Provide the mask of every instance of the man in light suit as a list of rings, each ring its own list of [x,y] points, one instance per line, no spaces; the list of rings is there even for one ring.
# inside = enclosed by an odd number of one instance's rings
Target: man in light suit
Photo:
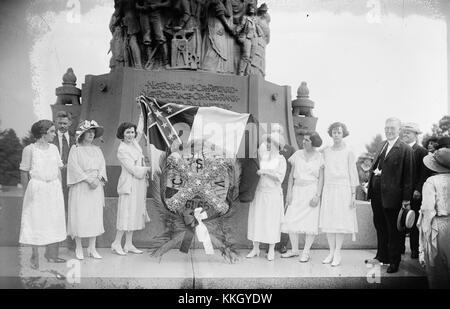
[[[389,263],[387,273],[393,273],[397,272],[401,261],[401,234],[397,228],[397,219],[399,212],[402,207],[409,208],[413,190],[413,151],[408,145],[399,139],[401,124],[400,120],[396,118],[388,118],[385,123],[385,134],[387,139],[378,151],[371,169],[368,188],[368,198],[371,202],[374,223],[377,234],[377,241],[378,245],[377,252],[375,259],[383,263]]]
[[[63,111],[59,111],[56,116],[55,122],[55,126],[57,130],[57,134],[53,142],[57,147],[60,153],[62,162],[64,165],[61,170],[62,186],[64,198],[66,218],[67,220],[68,204],[68,198],[67,175],[67,164],[69,152],[70,148],[76,143],[74,136],[70,134],[69,129],[72,123],[72,116],[69,112]],[[46,254],[53,259],[58,259],[59,243],[48,245],[46,250]],[[67,242],[69,250],[74,248],[73,240],[72,242],[69,238]]]
[[[416,217],[415,222],[409,233],[411,253],[411,258],[418,259],[419,255],[419,232],[416,225],[422,200],[422,188],[425,181],[433,173],[423,164],[423,158],[429,153],[426,149],[418,144],[418,135],[422,133],[419,128],[418,124],[414,123],[404,123],[401,129],[401,139],[412,148],[414,156],[413,190],[413,193],[411,201],[411,209],[415,211]],[[401,252],[405,253],[405,240],[406,232],[402,233],[401,242]]]

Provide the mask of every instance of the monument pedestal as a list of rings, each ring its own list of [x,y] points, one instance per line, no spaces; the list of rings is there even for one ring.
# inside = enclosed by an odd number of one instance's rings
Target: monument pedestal
[[[107,74],[94,76],[88,74],[82,87],[82,104],[81,119],[96,120],[105,129],[101,145],[108,169],[108,182],[106,186],[106,196],[112,197],[116,196],[117,180],[120,173],[120,165],[116,156],[118,146],[120,141],[116,138],[116,132],[119,124],[125,121],[137,123],[140,112],[140,108],[136,102],[137,96],[144,94],[162,101],[195,106],[215,106],[241,113],[251,113],[260,124],[267,125],[263,130],[270,130],[270,123],[278,123],[283,126],[287,143],[297,148],[296,144],[289,86],[281,86],[265,81],[261,76],[241,76],[194,71],[169,70],[161,71],[150,71],[128,68],[121,68]]]

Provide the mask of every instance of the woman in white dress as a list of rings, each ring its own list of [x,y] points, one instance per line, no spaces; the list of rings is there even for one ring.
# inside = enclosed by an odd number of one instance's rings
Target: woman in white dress
[[[426,271],[428,280],[428,285],[430,289],[448,289],[450,286],[450,149],[446,148],[440,148],[433,153],[428,155],[423,158],[423,162],[427,168],[436,173],[427,179],[423,186],[422,194],[423,198],[420,210],[420,215],[417,224],[420,234],[420,252],[419,259],[421,264],[426,267]]]
[[[285,176],[286,170],[286,160],[279,152],[279,148],[282,144],[282,136],[277,132],[270,135],[263,135],[263,140],[268,142],[263,142],[258,150],[260,166],[258,173],[260,177],[257,187],[254,199],[249,205],[248,228],[248,239],[253,241],[253,248],[246,258],[251,258],[259,255],[259,243],[261,242],[270,244],[267,258],[270,262],[274,260],[274,248],[276,243],[280,241],[281,223],[283,219],[284,213],[283,193],[281,185]]]
[[[330,249],[329,255],[323,261],[324,264],[330,264],[337,267],[341,262],[341,249],[345,234],[352,234],[354,240],[357,232],[356,203],[355,204],[356,188],[359,184],[355,155],[346,145],[342,139],[350,134],[343,123],[337,122],[331,125],[328,130],[329,136],[333,138],[333,145],[324,149],[323,153],[325,165],[324,174],[324,186],[322,196],[322,202],[320,210],[319,228],[321,232],[327,233],[327,237]]]
[[[87,249],[88,256],[98,259],[102,258],[96,250],[96,237],[104,233],[103,218],[103,209],[105,204],[104,191],[103,187],[107,180],[105,160],[100,148],[92,143],[94,139],[103,135],[103,129],[94,120],[90,121],[86,120],[80,124],[76,132],[76,136],[77,144],[72,147],[69,153],[67,169],[67,183],[69,187],[68,222],[68,235],[75,239],[76,247],[75,253],[78,259],[84,259],[82,243],[81,241],[84,237],[89,238],[89,245]]]
[[[310,258],[310,249],[318,232],[320,203],[323,185],[324,175],[324,163],[322,154],[315,149],[321,146],[322,142],[320,137],[316,132],[304,134],[303,143],[303,149],[297,151],[290,157],[288,161],[292,166],[291,172],[289,177],[287,197],[287,209],[281,230],[285,233],[288,233],[292,249],[281,255],[284,258],[299,256],[298,241],[300,232],[306,234],[304,247],[300,262],[307,262]]]
[[[147,174],[151,168],[145,166],[145,158],[138,142],[142,136],[141,131],[137,129],[136,125],[128,122],[123,122],[119,127],[116,135],[121,141],[118,149],[117,156],[121,164],[122,169],[118,184],[117,190],[119,195],[116,227],[117,227],[116,237],[111,246],[111,250],[120,255],[124,255],[129,252],[139,254],[144,252],[135,247],[132,242],[133,231],[145,229],[145,223],[150,221],[146,208],[147,182]],[[125,245],[123,250],[121,244],[122,238],[125,233],[126,235]]]
[[[31,266],[36,269],[39,268],[39,258],[38,247],[63,241],[66,237],[66,228],[64,202],[62,189],[60,168],[63,166],[58,149],[55,145],[50,143],[56,135],[55,127],[52,121],[48,120],[40,120],[32,125],[31,130],[36,142],[25,147],[22,154],[22,160],[20,164],[21,178],[21,182],[25,192],[23,202],[19,242],[28,245],[32,245]],[[45,257],[50,261],[57,262],[66,261],[58,257],[51,258],[46,255]]]

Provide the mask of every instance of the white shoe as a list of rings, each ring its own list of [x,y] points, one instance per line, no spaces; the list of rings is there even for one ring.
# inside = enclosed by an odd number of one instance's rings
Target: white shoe
[[[274,250],[269,250],[268,255],[267,253],[267,258],[269,261],[273,261],[274,259],[274,254],[275,256]]]
[[[88,248],[87,251],[89,257],[93,257],[95,259],[102,259],[102,255],[101,257],[98,252],[97,252],[95,248],[92,249]]]
[[[299,252],[297,251],[288,250],[288,251],[282,254],[281,253],[281,258],[287,258],[299,256]]]
[[[260,250],[258,249],[253,248],[247,255],[246,258],[252,258],[256,256],[259,256],[260,252]]]
[[[126,253],[130,252],[136,254],[142,254],[143,252],[143,251],[138,249],[134,246],[133,245],[129,246],[125,245],[123,249],[125,253]]]
[[[331,264],[331,266],[335,267],[336,266],[340,265],[341,261],[341,255],[339,254],[335,254],[333,258],[333,260]]]
[[[305,252],[305,250],[302,254],[301,259],[300,257],[300,262],[304,263],[309,261],[310,259],[310,257],[309,252]]]
[[[77,259],[82,260],[84,259],[83,248],[76,247],[75,251],[76,257]]]
[[[321,262],[324,264],[330,264],[333,260],[333,256],[334,255],[330,254]]]
[[[118,245],[117,245],[113,243],[112,242],[111,248],[112,252],[113,252],[119,255],[126,255],[126,254],[123,250],[120,244]]]

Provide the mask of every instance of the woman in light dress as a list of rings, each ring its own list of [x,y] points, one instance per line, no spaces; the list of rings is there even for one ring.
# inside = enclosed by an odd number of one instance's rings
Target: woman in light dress
[[[89,238],[89,245],[87,249],[88,256],[98,259],[102,258],[96,250],[96,237],[104,233],[103,218],[103,209],[105,204],[104,191],[104,185],[107,180],[105,160],[100,148],[93,144],[93,140],[103,135],[103,129],[94,120],[90,121],[86,121],[81,122],[76,132],[76,138],[77,144],[72,147],[69,153],[67,168],[67,183],[69,187],[68,222],[68,235],[75,239],[76,247],[76,257],[80,260],[84,258],[82,243],[82,238]]]
[[[291,172],[289,177],[287,197],[287,209],[281,230],[285,233],[288,233],[292,249],[281,255],[284,258],[299,256],[298,242],[300,233],[306,234],[304,247],[300,262],[308,262],[310,258],[310,249],[314,241],[315,237],[318,233],[320,202],[322,192],[324,176],[324,163],[322,154],[315,149],[321,146],[322,142],[320,137],[316,132],[304,134],[303,143],[303,149],[297,151],[290,157],[288,161],[292,166]]]
[[[260,170],[257,172],[260,177],[254,199],[250,204],[249,208],[248,225],[248,239],[253,241],[253,248],[246,258],[251,258],[259,255],[259,243],[261,242],[270,244],[267,258],[270,262],[274,260],[274,248],[276,243],[280,241],[281,223],[283,219],[284,213],[283,193],[281,185],[285,176],[286,170],[286,160],[279,152],[279,148],[282,144],[282,136],[277,132],[270,135],[263,135],[263,140],[268,142],[263,142],[260,146],[258,154],[259,154]]]
[[[350,134],[349,133],[344,123],[336,122],[331,125],[328,130],[329,136],[333,138],[333,145],[324,149],[323,153],[325,165],[324,172],[324,184],[320,211],[319,228],[321,232],[327,233],[327,237],[330,250],[329,254],[323,261],[324,265],[331,263],[332,266],[338,266],[341,262],[341,249],[344,239],[345,234],[352,234],[354,240],[357,232],[356,203],[355,204],[356,192],[356,188],[359,184],[355,155],[346,145],[342,139]]]
[[[145,166],[145,158],[138,142],[142,136],[141,131],[137,129],[136,125],[128,122],[124,122],[119,127],[116,135],[121,141],[118,149],[117,156],[121,164],[122,169],[118,184],[117,190],[119,195],[117,217],[116,227],[117,227],[116,237],[111,246],[111,250],[120,255],[124,255],[129,252],[139,254],[144,252],[135,247],[132,242],[133,231],[145,229],[145,223],[150,221],[146,208],[147,183],[147,174],[150,170],[150,167]],[[121,243],[124,233],[126,236],[125,245],[123,249]]]
[[[55,145],[51,143],[56,135],[55,127],[52,121],[48,120],[40,120],[32,125],[31,132],[36,140],[36,142],[25,147],[22,154],[22,160],[20,164],[21,178],[21,182],[25,192],[23,202],[21,221],[19,243],[32,246],[32,253],[30,261],[32,268],[39,269],[39,256],[38,247],[63,241],[66,237],[66,228],[64,202],[62,189],[60,168],[63,166],[58,149]],[[45,257],[49,260],[60,263],[66,261],[58,257],[49,257],[46,253]]]
[[[420,233],[420,251],[419,258],[422,265],[425,265],[428,279],[429,288],[450,288],[450,149],[441,148],[423,158],[423,161],[426,167],[437,173],[427,179],[423,186],[422,192],[423,198],[417,225]]]

